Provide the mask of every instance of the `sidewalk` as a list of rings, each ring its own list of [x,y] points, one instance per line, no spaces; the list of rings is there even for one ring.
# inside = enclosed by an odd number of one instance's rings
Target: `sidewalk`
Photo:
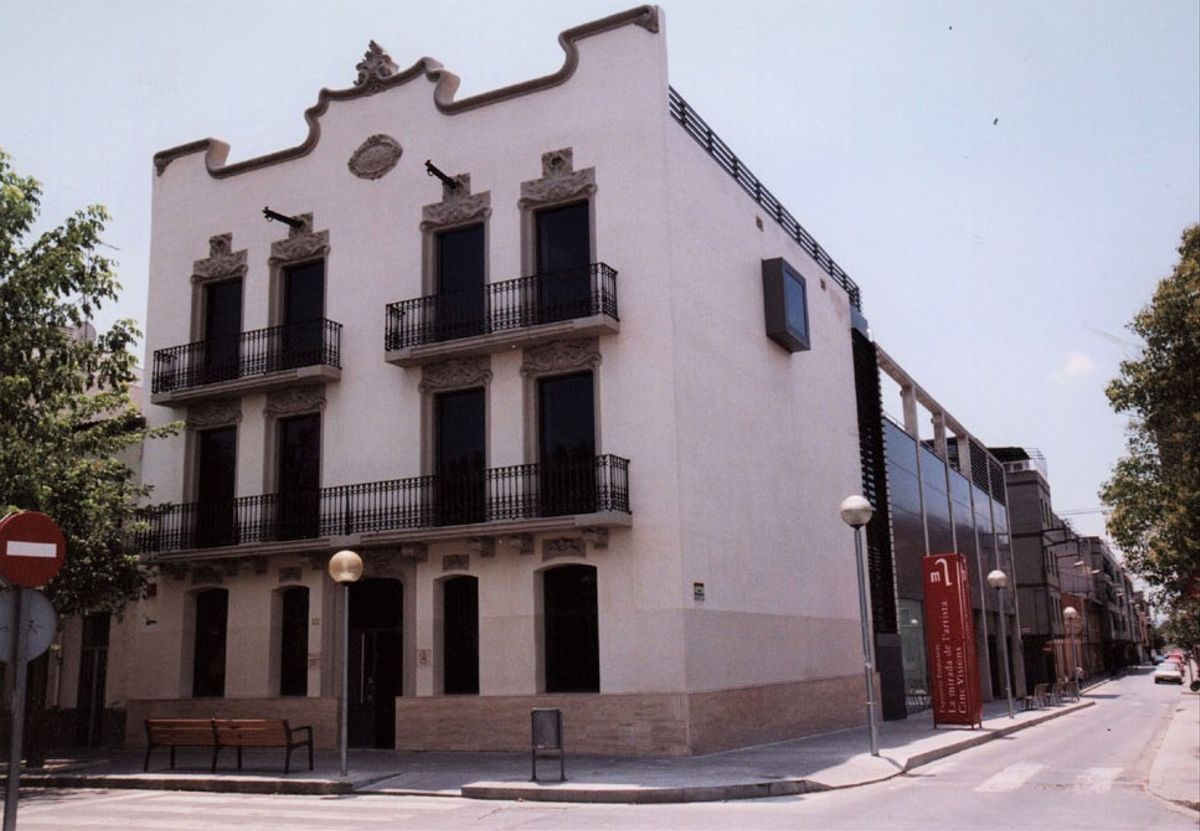
[[[565,782],[531,782],[529,753],[424,753],[371,750],[350,751],[348,779],[340,779],[337,753],[317,752],[315,770],[281,775],[281,751],[246,751],[244,771],[236,772],[232,753],[223,756],[216,775],[209,773],[209,752],[179,750],[176,770],[167,770],[167,751],[155,751],[149,772],[142,773],[142,752],[121,752],[102,757],[56,760],[46,771],[23,774],[22,786],[194,790],[242,793],[331,794],[358,792],[379,794],[452,796],[483,799],[639,803],[710,801],[788,795],[861,785],[884,780],[939,758],[1094,705],[1085,694],[1082,701],[1017,714],[1010,720],[1004,701],[986,704],[982,729],[943,727],[934,730],[929,712],[880,725],[880,757],[869,756],[867,728],[849,729],[763,746],[692,757],[640,758],[567,755]],[[542,776],[557,776],[557,761],[541,761],[539,771]]]
[[[1160,798],[1200,813],[1200,694],[1186,691],[1186,681],[1184,689],[1175,707],[1169,726],[1163,736],[1152,763],[1147,787],[1150,792]],[[1196,673],[1196,667],[1193,663],[1192,671]]]

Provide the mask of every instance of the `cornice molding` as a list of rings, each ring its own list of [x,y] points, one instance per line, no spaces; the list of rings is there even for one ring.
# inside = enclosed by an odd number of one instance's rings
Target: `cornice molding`
[[[422,378],[419,384],[420,391],[426,394],[485,385],[492,380],[489,356],[474,356],[452,359],[422,366]]]
[[[459,184],[455,188],[443,183],[443,197],[441,202],[422,206],[423,221],[419,224],[422,231],[427,231],[464,224],[477,220],[482,221],[491,216],[490,192],[486,191],[478,194],[471,194],[470,174],[459,174],[452,179]]]
[[[271,254],[267,263],[272,267],[298,262],[327,255],[329,248],[329,230],[317,232],[312,231],[313,214],[306,213],[297,216],[304,224],[299,228],[289,227],[288,238],[271,242]]]
[[[300,145],[228,165],[229,144],[214,138],[205,138],[158,152],[153,157],[156,175],[161,176],[176,158],[204,152],[207,172],[214,178],[224,178],[301,157],[313,151],[320,139],[320,121],[331,101],[344,101],[379,93],[421,77],[434,84],[433,98],[436,108],[443,114],[452,115],[523,96],[562,84],[574,74],[579,62],[578,41],[628,25],[636,25],[653,34],[659,31],[659,12],[656,6],[644,5],[566,30],[557,38],[565,54],[563,64],[556,72],[457,101],[453,99],[461,80],[432,58],[421,58],[405,71],[396,71],[396,65],[382,48],[372,42],[363,60],[357,65],[358,77],[352,87],[335,90],[324,88],[319,92],[317,103],[305,111],[304,118],[308,125],[308,134]]]
[[[241,400],[219,400],[199,404],[188,408],[186,419],[186,426],[193,430],[212,428],[239,424],[242,417]]]
[[[227,279],[244,278],[247,272],[247,250],[232,252],[232,232],[211,236],[209,242],[210,252],[207,258],[194,261],[191,279],[193,283],[199,284]]]
[[[585,197],[593,195],[596,191],[595,174],[594,168],[588,168],[578,171],[573,170],[573,148],[563,148],[558,150],[550,151],[542,155],[542,178],[521,183],[521,196],[518,203],[519,208],[523,210]]]
[[[290,387],[278,392],[269,393],[263,412],[265,417],[284,417],[320,411],[324,409],[325,403],[324,387],[319,386],[304,386],[300,387]]]
[[[523,361],[520,371],[521,376],[532,378],[547,374],[594,369],[602,360],[599,348],[598,338],[580,338],[568,340],[556,340],[524,350]]]

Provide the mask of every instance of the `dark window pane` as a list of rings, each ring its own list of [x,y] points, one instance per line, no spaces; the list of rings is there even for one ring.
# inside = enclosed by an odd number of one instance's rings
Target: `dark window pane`
[[[588,566],[571,565],[547,570],[543,575],[544,625],[546,692],[599,692],[599,654],[596,570]]]
[[[282,590],[282,603],[280,633],[280,696],[307,696],[308,609],[309,605],[309,590],[305,587],[295,586]]]
[[[195,633],[193,675],[193,697],[220,697],[224,695],[228,596],[225,589],[209,589],[198,592],[195,596]]]
[[[784,268],[784,290],[785,312],[786,321],[789,332],[807,348],[810,344],[808,328],[807,303],[804,283],[802,278],[790,270]]]
[[[591,259],[590,224],[588,202],[583,202],[536,212],[536,263],[538,278],[538,321],[545,322],[582,317],[591,313],[591,299],[589,266]]]
[[[464,577],[449,578],[443,584],[443,689],[446,694],[479,694],[478,646],[478,582],[474,577]]]
[[[437,234],[437,340],[449,340],[483,333],[486,329],[484,285],[484,225],[466,227]]]
[[[196,529],[196,543],[200,548],[227,545],[233,542],[237,427],[220,428],[197,432]]]
[[[239,349],[242,319],[242,281],[238,279],[208,284],[205,288],[205,312],[203,366],[203,383],[209,383],[238,377],[239,363]]]
[[[278,493],[277,534],[279,539],[295,539],[316,537],[319,525],[320,479],[320,414],[310,414],[279,420],[278,425]]]
[[[443,525],[479,522],[484,520],[485,478],[485,396],[483,388],[438,394],[435,399],[435,458],[437,489],[437,524]]]
[[[313,365],[321,362],[323,337],[325,262],[321,260],[285,268],[283,274],[283,323],[277,364],[280,369]]]
[[[595,435],[592,373],[538,379],[539,455],[542,515],[547,516],[595,512],[596,502],[595,467]]]

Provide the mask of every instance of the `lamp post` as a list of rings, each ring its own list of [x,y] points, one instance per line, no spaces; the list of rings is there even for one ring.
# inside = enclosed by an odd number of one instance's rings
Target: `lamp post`
[[[874,509],[870,502],[860,495],[852,495],[843,500],[840,506],[840,516],[845,523],[854,529],[855,549],[865,677],[867,699],[866,703],[870,742],[870,751],[873,756],[879,756],[879,748],[875,709],[873,675],[873,651],[869,625],[870,615],[867,596],[861,530],[871,519]]]
[[[1073,624],[1078,615],[1077,610],[1072,606],[1068,606],[1063,609],[1062,615],[1067,622],[1067,633],[1070,646],[1070,658],[1072,665],[1068,679],[1074,681],[1078,686],[1078,680],[1076,676],[1076,668],[1078,659],[1075,653],[1075,642],[1073,628]]]
[[[347,759],[348,731],[349,629],[349,586],[361,578],[363,573],[363,563],[361,558],[356,552],[349,550],[341,550],[332,556],[328,564],[328,573],[332,579],[343,587],[342,596],[342,652],[339,721],[340,775],[344,780],[348,776]]]
[[[1005,690],[1010,718],[1015,718],[1009,665],[1004,596],[1004,590],[1007,585],[1008,577],[1002,569],[994,569],[987,576],[987,582],[997,593],[1002,652],[1001,660],[1004,668]]]

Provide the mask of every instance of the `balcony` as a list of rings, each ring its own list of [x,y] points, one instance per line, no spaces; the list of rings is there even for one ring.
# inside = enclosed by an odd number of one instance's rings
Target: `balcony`
[[[414,366],[447,358],[482,354],[519,346],[527,346],[567,336],[587,336],[618,333],[619,327],[616,280],[617,272],[602,262],[587,267],[488,284],[477,290],[427,296],[388,305],[385,338],[386,360],[400,366]]]
[[[141,517],[150,527],[136,538],[138,550],[147,554],[278,544],[288,551],[328,549],[330,538],[340,538],[340,544],[377,545],[579,528],[622,526],[630,524],[628,460],[608,454],[579,462],[516,465],[450,476],[425,476],[389,481],[336,486],[308,492],[243,497],[227,503],[164,505],[145,508]]]
[[[178,406],[212,398],[256,392],[300,384],[320,384],[341,378],[340,345],[342,324],[322,319],[266,328],[242,333],[237,337],[201,341],[155,351],[152,376],[151,400],[155,405]]]

